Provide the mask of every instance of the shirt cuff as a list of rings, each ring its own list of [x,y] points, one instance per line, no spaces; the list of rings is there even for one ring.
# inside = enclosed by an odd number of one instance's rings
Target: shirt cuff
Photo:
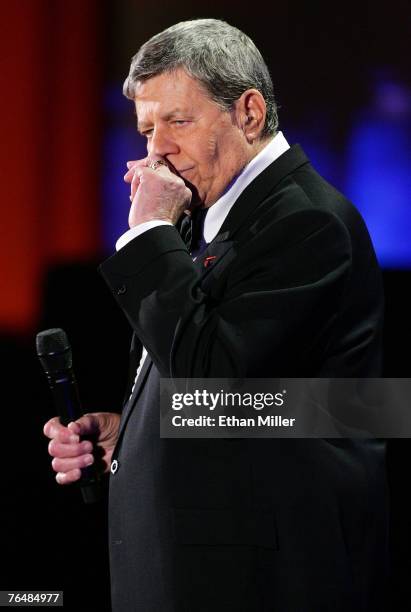
[[[164,225],[169,225],[173,226],[172,222],[155,219],[154,220],[148,221],[135,226],[124,233],[117,241],[115,247],[117,252],[118,251],[125,246],[132,240],[138,236],[152,228]]]

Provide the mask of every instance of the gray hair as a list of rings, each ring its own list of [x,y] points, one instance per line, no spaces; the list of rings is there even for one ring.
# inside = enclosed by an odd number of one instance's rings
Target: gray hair
[[[267,110],[266,120],[261,137],[265,137],[276,133],[278,126],[277,106],[274,97],[272,81],[267,67],[259,51],[251,39],[238,29],[221,20],[211,19],[197,19],[178,23],[154,36],[143,45],[132,59],[129,74],[124,83],[123,92],[127,98],[134,99],[136,84],[165,72],[170,72],[182,68],[192,77],[201,83],[212,99],[225,110],[233,108],[234,103],[247,89],[256,88],[264,98]]]

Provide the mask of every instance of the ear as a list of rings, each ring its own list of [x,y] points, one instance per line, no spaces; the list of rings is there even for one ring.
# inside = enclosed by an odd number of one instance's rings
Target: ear
[[[264,128],[266,116],[266,103],[261,93],[255,89],[249,89],[244,92],[236,102],[235,105],[236,118],[238,127],[243,131],[246,138],[250,144],[259,138]]]

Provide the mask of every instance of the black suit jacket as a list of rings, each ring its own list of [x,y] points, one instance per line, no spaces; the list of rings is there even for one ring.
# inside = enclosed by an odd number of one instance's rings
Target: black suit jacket
[[[135,332],[133,351],[136,366],[143,342],[149,354],[132,396],[123,409],[119,439],[113,456],[118,462],[118,471],[110,477],[110,554],[113,612],[241,612],[300,612],[380,610],[386,550],[384,450],[380,441],[320,440],[168,440],[159,438],[159,377],[364,377],[380,375],[382,314],[381,277],[366,228],[357,210],[314,171],[300,146],[293,146],[254,180],[240,196],[208,249],[193,263],[184,240],[175,227],[156,227],[135,239],[103,264],[100,269]],[[206,268],[205,257],[216,256]]]

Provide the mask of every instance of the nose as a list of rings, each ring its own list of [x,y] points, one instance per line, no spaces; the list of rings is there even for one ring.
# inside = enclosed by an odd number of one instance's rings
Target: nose
[[[177,144],[170,133],[167,127],[156,126],[152,132],[152,136],[148,143],[147,147],[149,155],[157,155],[162,157],[166,157],[170,155],[178,153],[179,149]]]

